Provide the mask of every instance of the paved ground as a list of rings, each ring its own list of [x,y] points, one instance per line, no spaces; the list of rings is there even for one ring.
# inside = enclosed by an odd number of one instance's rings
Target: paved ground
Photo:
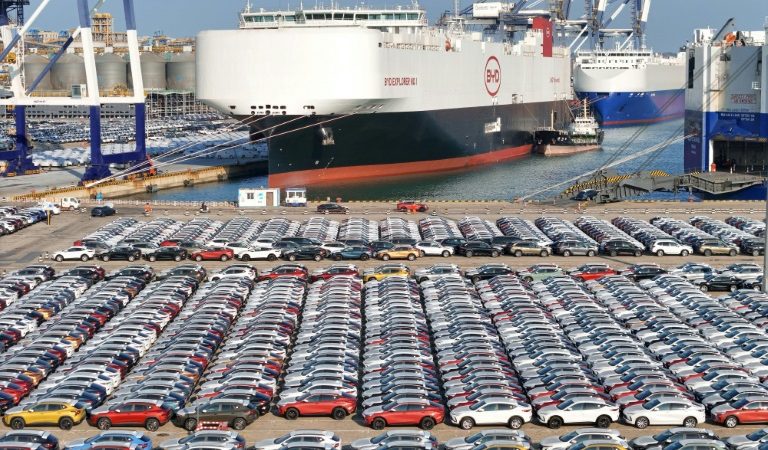
[[[37,262],[41,254],[61,249],[113,219],[109,218],[93,219],[83,213],[65,212],[53,218],[52,225],[37,224],[18,233],[0,238],[0,271],[16,269]],[[722,219],[736,213],[760,219],[766,214],[763,204],[750,202],[688,204],[664,203],[625,203],[590,209],[585,213],[609,220],[619,215],[630,215],[642,218],[665,215],[686,219],[694,215],[707,215]],[[706,258],[702,256],[668,257],[643,256],[639,258],[627,257],[612,258],[604,257],[541,258],[531,257],[518,259],[510,257],[493,258],[423,258],[410,265],[415,268],[426,266],[438,262],[453,262],[467,268],[490,262],[504,262],[513,267],[522,267],[541,262],[553,262],[567,268],[587,262],[604,261],[619,269],[631,263],[653,261],[670,267],[689,261],[706,262],[714,266],[722,266],[729,263],[762,260],[747,256]],[[344,442],[379,433],[361,425],[352,417],[338,423],[328,418],[301,418],[294,423],[270,414],[261,418],[242,433],[249,443],[268,437],[275,437],[295,429],[306,428],[331,430],[339,433]],[[573,208],[565,209],[542,205],[523,207],[506,203],[464,203],[442,203],[434,205],[440,212],[457,219],[469,214],[494,220],[502,215],[517,215],[532,219],[546,214],[571,219],[583,214]],[[392,205],[379,203],[356,203],[350,205],[354,216],[358,214],[373,219],[385,217]],[[153,214],[185,220],[195,217],[196,211],[191,207],[158,206]],[[567,427],[554,431],[540,425],[527,424],[523,429],[536,441],[547,436],[562,434],[576,427]],[[84,423],[70,431],[51,429],[63,442],[98,432]],[[441,423],[433,431],[441,441],[471,433]],[[734,429],[706,425],[722,436],[745,433],[760,428],[759,426],[740,426]],[[616,425],[628,437],[653,434],[667,427],[651,427],[643,431],[623,425]],[[181,436],[185,434],[183,430],[168,424],[152,435],[159,441],[170,436]],[[223,220],[241,214],[236,210],[215,207],[209,217]],[[133,215],[142,218],[140,205],[131,206],[119,205],[119,216]],[[312,214],[309,210],[290,210],[285,211],[285,217],[303,221]],[[261,210],[244,213],[262,220],[283,213],[281,208],[263,215]],[[75,266],[79,262],[62,262],[45,261],[60,271]],[[115,261],[101,264],[110,271],[129,264]],[[228,264],[219,262],[203,262],[207,269],[216,270]],[[264,261],[251,263],[260,270],[271,267],[277,264]],[[177,264],[172,262],[159,262],[152,265],[159,271]],[[330,262],[306,262],[309,268],[325,267]],[[363,268],[375,266],[379,262],[369,261],[358,265]],[[422,215],[407,215],[411,219],[418,220]]]

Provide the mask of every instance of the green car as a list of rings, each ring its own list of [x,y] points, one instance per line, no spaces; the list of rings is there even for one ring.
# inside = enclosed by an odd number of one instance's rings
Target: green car
[[[535,265],[527,269],[519,272],[518,273],[518,277],[522,280],[528,282],[542,281],[552,277],[562,277],[566,276],[565,272],[562,269],[555,265]]]

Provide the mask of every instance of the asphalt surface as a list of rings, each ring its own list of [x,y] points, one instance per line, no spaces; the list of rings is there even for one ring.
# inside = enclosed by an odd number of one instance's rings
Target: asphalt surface
[[[581,212],[572,208],[557,213],[543,205],[525,207],[504,203],[477,203],[440,204],[437,209],[455,220],[468,215],[478,215],[493,221],[502,215],[517,216],[533,219],[546,215],[572,219],[585,214],[608,220],[623,214],[645,219],[657,216],[669,216],[686,220],[696,214],[722,219],[735,214],[761,219],[765,216],[764,204],[747,202],[742,203],[652,204],[621,204]],[[41,255],[65,248],[75,241],[117,217],[132,216],[143,220],[142,206],[118,206],[119,216],[104,218],[92,218],[85,213],[67,212],[53,217],[51,225],[39,223],[14,234],[0,237],[0,272],[12,270],[40,262]],[[564,268],[574,267],[587,262],[605,262],[617,269],[639,262],[654,262],[671,267],[690,261],[705,262],[717,268],[733,262],[761,262],[763,258],[739,255],[735,257],[717,256],[708,257],[693,255],[686,257],[670,256],[660,257],[645,255],[639,258],[631,257],[530,257],[516,258],[505,256],[497,258],[483,257],[468,258],[457,256],[448,258],[425,257],[407,265],[414,269],[438,263],[452,262],[463,268],[469,268],[492,262],[504,262],[514,268],[521,268],[542,262],[555,263]],[[257,440],[281,435],[296,429],[318,429],[334,431],[340,435],[344,443],[363,437],[371,437],[381,433],[364,426],[357,417],[349,417],[341,421],[325,418],[300,418],[294,422],[268,413],[241,432],[249,444]],[[391,204],[352,204],[352,217],[358,212],[371,220],[400,214],[389,211]],[[56,434],[63,443],[74,439],[97,434],[99,430],[84,423],[66,432],[54,427],[44,428]],[[536,442],[545,437],[562,434],[579,427],[566,425],[558,430],[551,430],[542,425],[526,424],[522,429]],[[455,437],[466,436],[489,427],[476,427],[468,432],[446,424],[439,424],[432,431],[441,442]],[[188,220],[198,215],[194,209],[168,206],[155,207],[153,215]],[[246,212],[247,216],[263,220],[275,215],[304,221],[312,215],[308,210],[287,210],[284,216],[279,209],[263,215],[261,210]],[[169,423],[150,435],[156,443],[171,436],[180,438],[188,432]],[[732,429],[710,424],[701,424],[722,436],[747,433],[763,427],[742,425]],[[669,427],[652,427],[642,430],[615,423],[612,427],[619,430],[628,438],[656,433]],[[208,216],[221,221],[240,215],[240,211],[231,209],[219,209],[214,207]],[[49,259],[42,261],[51,265],[59,272],[79,265],[79,261],[56,262]],[[108,272],[134,263],[119,261],[99,262]],[[215,262],[200,263],[210,272],[226,267],[231,263]],[[252,261],[252,265],[261,270],[276,266],[280,262]],[[331,265],[331,261],[303,262],[310,270]],[[178,264],[174,262],[156,262],[151,264],[158,272]],[[379,261],[357,262],[360,269],[377,266]],[[423,215],[406,215],[408,219],[417,220]],[[345,216],[331,216],[338,221]],[[0,430],[9,429],[0,424]]]

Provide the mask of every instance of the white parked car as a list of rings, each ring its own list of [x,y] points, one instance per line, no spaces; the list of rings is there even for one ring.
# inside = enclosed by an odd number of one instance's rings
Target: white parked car
[[[80,208],[81,204],[79,198],[69,197],[63,197],[60,202],[61,209],[68,210],[72,210]]]
[[[66,260],[76,260],[87,261],[95,257],[95,249],[88,248],[83,246],[74,246],[65,250],[57,252],[51,258],[60,262]]]
[[[691,246],[669,239],[659,239],[652,243],[649,249],[651,253],[658,256],[673,255],[687,256],[694,252]]]
[[[595,424],[601,428],[606,428],[613,422],[619,421],[619,407],[613,404],[605,402],[595,398],[584,397],[571,399],[557,405],[550,405],[540,408],[537,412],[537,416],[540,422],[553,429],[559,428],[561,425],[580,424]]]
[[[225,269],[219,272],[215,273],[210,276],[210,281],[217,281],[222,279],[241,278],[247,278],[253,281],[256,277],[256,271],[252,269],[245,267],[234,266]]]
[[[424,256],[439,256],[448,257],[453,255],[454,251],[453,247],[444,246],[437,242],[433,241],[422,241],[415,244],[415,248],[421,251]]]
[[[525,423],[531,421],[532,415],[532,409],[530,405],[505,398],[493,398],[468,406],[463,406],[452,409],[450,415],[450,422],[458,426],[463,429],[468,430],[477,425],[506,425],[513,429],[518,429]]]
[[[651,425],[668,425],[682,426],[690,428],[696,427],[700,423],[704,423],[706,419],[706,414],[704,406],[700,404],[688,401],[676,399],[656,399],[644,404],[637,404],[624,408],[622,415],[623,420],[628,424],[634,425],[638,428],[643,429]]]
[[[278,259],[282,254],[282,249],[272,249],[274,248],[264,249],[260,248],[258,249],[248,249],[243,251],[235,252],[235,257],[240,260],[244,261],[255,260],[263,260],[274,261]]]
[[[607,440],[614,441],[625,448],[629,448],[627,442],[619,431],[611,429],[593,428],[579,428],[563,435],[543,438],[540,442],[541,450],[565,450],[572,445],[585,441],[594,440]]]

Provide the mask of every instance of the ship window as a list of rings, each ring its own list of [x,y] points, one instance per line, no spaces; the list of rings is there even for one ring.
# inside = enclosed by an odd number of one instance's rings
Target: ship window
[[[382,14],[382,19],[387,20],[393,20],[394,16],[394,15],[390,13],[385,13],[387,14]]]
[[[343,16],[343,20],[353,20],[353,14],[348,13],[344,13]]]
[[[368,15],[366,14],[358,14],[356,17],[357,20],[368,20]]]
[[[378,14],[368,14],[368,20],[380,20],[381,18],[382,17]]]
[[[418,14],[416,13],[408,13],[407,16],[408,20],[418,20]]]
[[[287,15],[289,16],[284,16],[284,18],[283,19],[288,22],[295,22],[295,16],[291,15]]]
[[[406,18],[406,14],[405,14],[397,13],[399,14],[395,14],[395,19],[398,20],[405,20]]]

